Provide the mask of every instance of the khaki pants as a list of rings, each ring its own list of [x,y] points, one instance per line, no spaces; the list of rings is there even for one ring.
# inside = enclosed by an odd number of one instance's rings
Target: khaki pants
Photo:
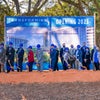
[[[75,68],[78,69],[79,69],[80,66],[82,66],[81,62],[77,59],[76,58],[75,64]]]

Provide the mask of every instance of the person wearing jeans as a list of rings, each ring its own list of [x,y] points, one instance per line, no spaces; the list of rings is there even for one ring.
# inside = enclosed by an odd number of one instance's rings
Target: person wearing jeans
[[[42,72],[43,68],[43,51],[40,44],[37,44],[36,56],[37,58],[37,67],[38,71]]]

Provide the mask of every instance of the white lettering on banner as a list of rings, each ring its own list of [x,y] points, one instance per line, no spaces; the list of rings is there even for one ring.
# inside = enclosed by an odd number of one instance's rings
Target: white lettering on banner
[[[89,19],[78,19],[78,24],[89,24]]]
[[[65,18],[61,19],[56,19],[56,24],[64,25],[65,24],[76,24],[76,19],[72,18]]]
[[[7,24],[11,23],[12,22],[17,21],[17,19],[13,18],[7,18]]]
[[[7,18],[7,24],[11,23],[12,22],[47,22],[47,19],[39,18],[17,18],[13,17],[15,18]]]
[[[56,20],[56,24],[62,25],[67,24],[72,24],[73,25],[78,24],[76,23],[83,25],[81,24],[88,25],[89,23],[89,19],[88,18],[84,19],[80,19],[76,20],[78,21],[77,23],[75,18],[63,18],[61,19],[54,19]]]
[[[65,23],[72,24],[76,24],[76,19],[72,18],[63,18],[63,23],[64,23],[67,24]]]
[[[61,24],[61,19],[56,19],[56,24]]]

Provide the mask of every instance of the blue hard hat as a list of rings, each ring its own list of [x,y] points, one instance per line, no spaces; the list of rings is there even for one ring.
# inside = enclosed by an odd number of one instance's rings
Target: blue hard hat
[[[66,46],[65,51],[69,51],[69,48],[67,47]]]
[[[51,44],[51,46],[54,46],[54,44]]]
[[[56,44],[55,46],[54,44],[54,48],[57,48]]]
[[[19,46],[22,47],[23,47],[23,44],[21,42]]]
[[[37,44],[37,48],[40,48],[42,46],[39,44]]]
[[[82,47],[79,45],[77,45],[78,50],[80,48]]]
[[[27,47],[31,49],[32,49],[32,46]]]
[[[11,42],[9,42],[9,45],[13,45],[13,43]]]

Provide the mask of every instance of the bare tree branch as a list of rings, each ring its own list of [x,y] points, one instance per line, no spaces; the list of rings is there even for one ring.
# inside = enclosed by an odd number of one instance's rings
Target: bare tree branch
[[[81,13],[82,12],[83,15],[87,15],[86,14],[83,7],[81,0],[78,0],[79,5],[78,3]]]
[[[11,0],[15,3],[16,9],[17,14],[20,14],[20,8],[19,1],[17,0]]]
[[[41,1],[42,0],[37,0],[36,4],[34,6],[32,11],[27,13],[22,14],[25,15],[36,15],[39,11],[46,3],[48,0],[46,0],[42,1],[42,4]]]
[[[32,11],[31,10],[31,0],[29,0],[28,7],[28,12]]]
[[[7,7],[10,12],[10,8],[6,0],[3,0],[7,6]]]
[[[60,0],[74,6],[75,7],[84,15],[86,15],[86,14],[83,8],[80,0],[78,0],[78,3],[73,2],[75,1],[67,0]]]

